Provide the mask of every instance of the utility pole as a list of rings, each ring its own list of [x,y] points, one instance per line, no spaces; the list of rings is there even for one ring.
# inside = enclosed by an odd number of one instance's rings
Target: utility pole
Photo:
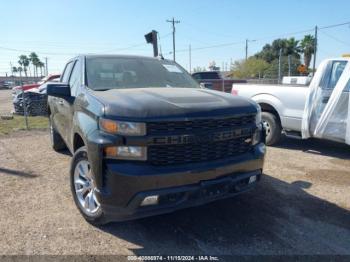
[[[191,75],[192,72],[191,57],[191,43],[189,46],[189,71]]]
[[[292,75],[291,74],[291,55],[288,55],[288,76]]]
[[[48,76],[48,59],[49,58],[45,57],[45,66],[46,76]]]
[[[248,58],[248,43],[250,42],[254,42],[258,40],[252,40],[246,39],[245,46],[245,60],[249,59]]]
[[[172,20],[166,20],[166,22],[172,23],[173,35],[173,59],[175,62],[175,56],[176,58],[175,51],[175,24],[181,23],[180,22],[179,20],[175,20],[173,16]]]
[[[281,82],[281,62],[282,52],[282,48],[280,48],[279,53],[278,69],[278,84],[282,83]]]
[[[29,128],[28,122],[27,105],[26,96],[23,88],[23,84],[21,71],[19,71],[20,75],[20,79],[22,95],[23,103],[22,101],[23,107],[23,111],[25,122],[26,130],[30,129]]]
[[[11,74],[13,83],[15,83],[15,79],[13,78],[15,78],[13,70],[13,65],[11,61],[10,62]]]
[[[317,40],[318,36],[318,26],[315,26],[315,32],[314,39],[315,37],[314,44],[314,52],[313,67],[313,73],[312,75],[314,76],[316,68],[316,58],[318,39]]]

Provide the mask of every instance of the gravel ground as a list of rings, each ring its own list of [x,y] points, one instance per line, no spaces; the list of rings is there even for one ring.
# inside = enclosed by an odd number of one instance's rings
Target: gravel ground
[[[278,147],[268,148],[263,180],[255,190],[234,198],[195,208],[187,209],[170,214],[147,218],[130,222],[114,223],[101,227],[94,227],[85,222],[74,205],[69,188],[68,170],[71,156],[67,153],[57,153],[50,149],[47,132],[31,132],[17,132],[10,136],[0,137],[0,211],[0,254],[133,254],[137,255],[156,254],[283,254],[350,254],[350,151],[348,147],[332,143],[313,141],[286,140]]]

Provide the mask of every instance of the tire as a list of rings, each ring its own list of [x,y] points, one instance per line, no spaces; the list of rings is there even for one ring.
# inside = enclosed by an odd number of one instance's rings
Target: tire
[[[280,141],[281,137],[282,130],[281,125],[277,116],[271,113],[267,112],[262,112],[262,121],[266,130],[266,145],[272,145],[276,144]]]
[[[65,143],[59,133],[58,133],[53,125],[52,116],[49,116],[49,123],[50,137],[51,145],[54,150],[58,152],[64,150],[62,149],[66,149],[66,147]]]
[[[73,197],[75,203],[80,212],[87,222],[96,226],[105,224],[108,222],[103,211],[101,206],[97,200],[95,195],[96,189],[94,178],[87,155],[87,150],[85,145],[77,150],[74,154],[71,162],[70,177],[71,190]]]

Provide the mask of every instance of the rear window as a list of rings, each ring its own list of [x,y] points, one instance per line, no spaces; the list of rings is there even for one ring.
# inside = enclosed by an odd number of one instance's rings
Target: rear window
[[[195,78],[199,80],[204,79],[221,79],[218,72],[205,72],[201,73],[196,73],[192,76]]]

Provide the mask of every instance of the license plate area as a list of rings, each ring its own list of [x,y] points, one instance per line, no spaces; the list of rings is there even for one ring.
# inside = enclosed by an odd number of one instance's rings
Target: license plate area
[[[232,181],[229,179],[226,180],[218,182],[214,182],[206,181],[201,183],[201,188],[200,193],[202,197],[212,197],[224,195],[228,193],[230,188],[232,184]]]

